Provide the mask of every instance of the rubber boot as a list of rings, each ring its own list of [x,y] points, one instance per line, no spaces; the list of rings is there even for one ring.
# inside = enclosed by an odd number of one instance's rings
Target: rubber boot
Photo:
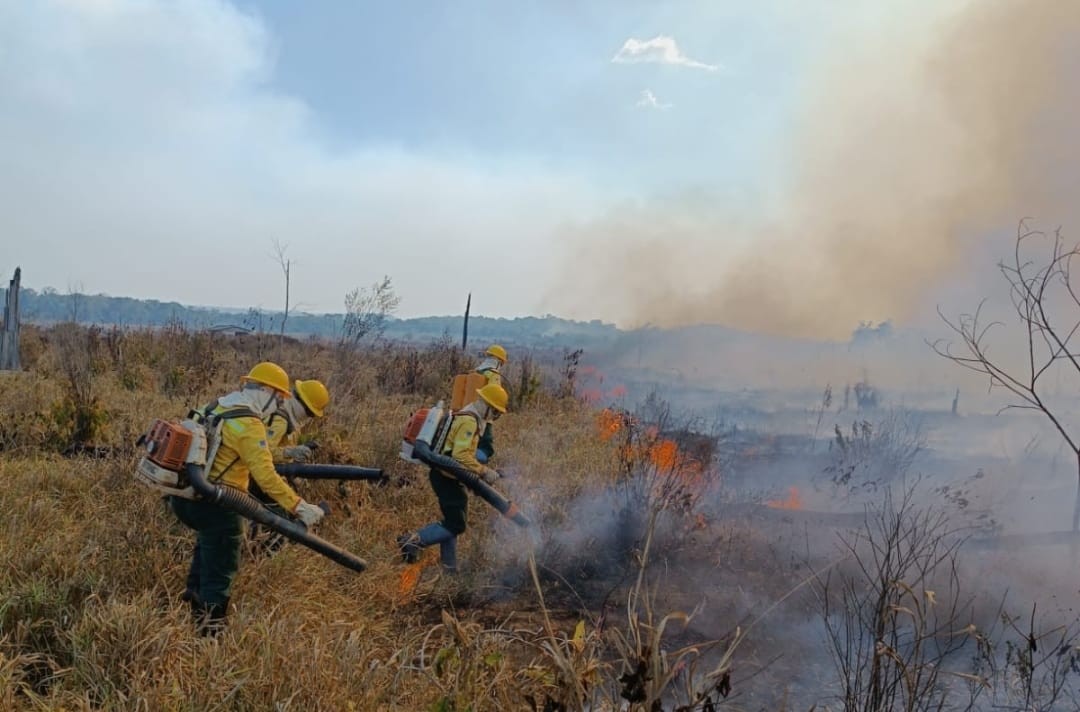
[[[422,547],[420,543],[420,538],[416,532],[409,532],[398,537],[396,541],[402,561],[407,564],[415,563],[419,558]]]
[[[200,611],[196,617],[196,623],[197,631],[200,636],[217,638],[224,631],[229,603],[229,598],[223,602],[217,603],[201,604]]]
[[[192,614],[193,618],[197,619],[203,610],[203,602],[197,591],[189,588],[185,590],[181,597],[181,600],[188,603]]]

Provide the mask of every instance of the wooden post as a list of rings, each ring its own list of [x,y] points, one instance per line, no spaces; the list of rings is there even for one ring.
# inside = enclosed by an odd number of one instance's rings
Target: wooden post
[[[19,345],[19,292],[21,277],[21,268],[17,268],[7,290],[3,319],[3,324],[0,328],[0,370],[20,370]]]
[[[463,353],[467,349],[468,325],[471,303],[471,291],[468,295],[464,318],[463,328],[462,349]]]

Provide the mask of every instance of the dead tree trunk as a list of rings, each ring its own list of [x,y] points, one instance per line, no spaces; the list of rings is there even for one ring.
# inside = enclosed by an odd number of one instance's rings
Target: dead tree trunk
[[[467,302],[464,317],[462,343],[462,349],[463,353],[467,349],[468,331],[468,325],[470,313],[471,301],[471,291],[467,298]]]
[[[21,268],[17,267],[6,294],[3,323],[0,329],[0,370],[20,370],[19,343],[20,320],[19,315],[19,292],[21,277]]]

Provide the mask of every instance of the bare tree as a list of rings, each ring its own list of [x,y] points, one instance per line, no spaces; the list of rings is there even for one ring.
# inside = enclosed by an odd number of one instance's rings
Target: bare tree
[[[277,240],[274,240],[274,257],[279,264],[284,276],[285,288],[284,312],[281,320],[280,327],[278,355],[280,361],[284,346],[284,338],[286,323],[289,317],[290,305],[290,288],[291,260],[287,255],[288,245],[284,244]]]
[[[83,284],[80,282],[73,283],[69,282],[67,288],[69,303],[69,321],[73,323],[78,323],[80,319],[80,312],[83,300]]]
[[[400,302],[400,298],[394,290],[390,276],[384,276],[382,280],[374,283],[370,288],[355,288],[346,295],[345,300],[346,312],[342,329],[341,342],[342,346],[354,347],[368,335],[376,339],[384,332],[388,318],[394,314]]]
[[[990,389],[1001,388],[1011,395],[1013,402],[1003,408],[1036,411],[1050,420],[1076,458],[1078,485],[1072,521],[1072,531],[1080,530],[1080,432],[1065,422],[1061,408],[1049,400],[1044,376],[1056,366],[1074,369],[1080,376],[1080,355],[1072,350],[1070,343],[1080,328],[1080,286],[1072,282],[1073,259],[1080,255],[1080,246],[1067,247],[1059,230],[1054,233],[1047,252],[1040,259],[1027,257],[1033,242],[1046,241],[1047,234],[1028,228],[1026,219],[1019,224],[1013,257],[1010,262],[999,262],[999,269],[1009,285],[1011,301],[1018,317],[1024,352],[1024,364],[1012,369],[1000,359],[990,355],[988,335],[995,326],[1005,326],[1000,322],[987,322],[981,317],[985,299],[973,314],[963,314],[953,321],[939,311],[942,319],[960,339],[963,348],[960,353],[954,352],[951,342],[939,340],[930,344],[936,353],[963,367],[988,377]]]

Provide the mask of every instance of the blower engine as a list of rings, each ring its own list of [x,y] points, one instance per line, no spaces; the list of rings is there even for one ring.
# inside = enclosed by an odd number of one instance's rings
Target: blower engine
[[[177,423],[156,419],[137,443],[146,447],[146,455],[140,459],[136,469],[136,478],[140,483],[169,495],[177,496],[187,499],[195,499],[195,493],[185,473],[185,465],[194,464],[202,466],[206,465],[208,444],[206,430],[201,424],[189,419]]]
[[[423,408],[416,411],[412,414],[407,422],[399,456],[405,461],[416,464],[426,464],[422,460],[416,457],[414,451],[417,440],[426,444],[433,452],[441,452],[451,425],[451,411],[445,407],[444,401],[440,400],[436,405],[430,408]]]

